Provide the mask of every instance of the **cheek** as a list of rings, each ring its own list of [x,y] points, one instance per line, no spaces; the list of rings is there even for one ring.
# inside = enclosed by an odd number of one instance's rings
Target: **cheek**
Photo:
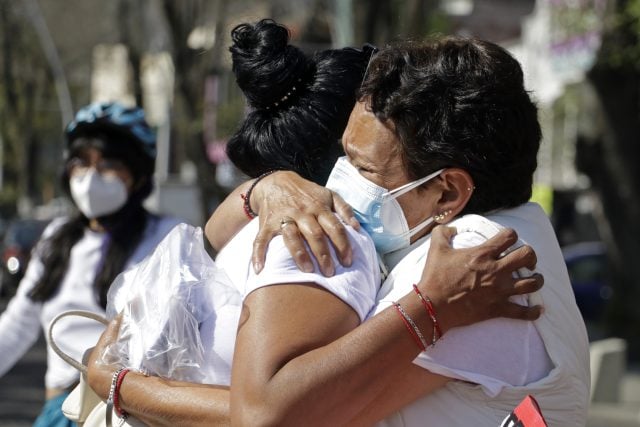
[[[428,191],[416,191],[414,190],[398,198],[398,202],[403,210],[406,220],[410,227],[412,227],[420,223],[427,218],[432,216],[436,213],[434,209],[436,205],[434,195]]]
[[[118,178],[124,183],[128,193],[131,194],[134,183],[134,179],[132,174],[127,171],[120,171],[118,172],[109,172],[104,174],[105,177],[112,176],[114,176]]]

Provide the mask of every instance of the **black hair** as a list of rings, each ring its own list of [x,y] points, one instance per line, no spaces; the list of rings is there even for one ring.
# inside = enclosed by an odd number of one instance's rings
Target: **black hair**
[[[457,167],[464,169],[472,176],[476,189],[463,212],[484,213],[496,209],[513,207],[530,200],[541,134],[536,108],[524,86],[522,70],[518,62],[503,48],[487,41],[454,37],[422,42],[404,42],[383,48],[373,60],[359,96],[380,120],[392,122],[402,147],[403,159],[411,178],[416,179],[442,168]]]
[[[320,51],[309,57],[298,48],[289,44],[290,35],[287,28],[268,19],[252,24],[247,23],[236,26],[232,31],[233,44],[230,48],[236,80],[246,97],[251,110],[227,145],[227,156],[240,170],[251,177],[256,177],[269,170],[278,169],[294,170],[300,175],[317,183],[324,185],[336,160],[343,152],[339,141],[355,104],[357,91],[374,48],[367,46],[361,50],[349,48]]]
[[[142,239],[150,215],[141,205],[152,190],[152,179],[154,160],[142,150],[138,141],[129,133],[120,131],[114,127],[96,125],[83,127],[82,132],[75,133],[70,142],[64,169],[61,175],[63,188],[69,194],[69,182],[68,163],[73,159],[81,156],[82,151],[92,147],[99,150],[105,158],[118,159],[125,164],[134,177],[133,190],[124,206],[116,212],[96,219],[108,233],[106,251],[95,277],[93,284],[97,302],[105,308],[108,289],[115,278],[124,268],[129,258]],[[83,236],[90,221],[82,213],[78,213],[58,228],[51,236],[40,243],[37,248],[44,267],[43,273],[29,294],[30,298],[35,301],[46,301],[56,293],[69,267],[70,254],[73,247]]]
[[[115,125],[103,122],[79,125],[69,137],[67,153],[65,155],[65,164],[72,159],[80,156],[81,152],[87,148],[94,148],[100,151],[103,157],[122,161],[133,175],[135,183],[140,186],[137,191],[137,196],[143,200],[153,191],[153,182],[152,177],[155,167],[155,158],[146,153],[137,138],[129,131]],[[62,187],[69,194],[69,178],[66,166],[62,173]]]

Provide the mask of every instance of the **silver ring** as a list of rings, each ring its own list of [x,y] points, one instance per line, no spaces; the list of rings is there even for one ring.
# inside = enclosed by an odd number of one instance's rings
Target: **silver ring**
[[[295,222],[296,221],[289,217],[283,217],[280,221],[280,228],[282,229],[289,224],[294,224]]]

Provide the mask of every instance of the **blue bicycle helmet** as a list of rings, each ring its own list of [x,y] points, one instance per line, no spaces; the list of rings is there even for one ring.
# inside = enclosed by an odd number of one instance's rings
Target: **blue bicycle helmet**
[[[95,129],[109,129],[128,134],[136,139],[140,143],[140,147],[147,156],[154,160],[156,156],[156,137],[154,132],[146,121],[145,117],[144,110],[138,107],[127,107],[117,102],[102,102],[89,104],[78,111],[73,121],[66,126],[67,145],[69,146],[74,139]]]
[[[153,188],[153,181],[152,177],[155,169],[156,149],[156,138],[153,130],[146,121],[144,111],[137,107],[128,107],[116,102],[92,103],[80,109],[72,122],[68,124],[65,131],[67,142],[64,157],[65,164],[85,147],[92,146],[99,149],[109,157],[116,157],[125,163],[134,176],[135,180],[142,183],[136,190],[135,198],[141,201],[149,195]],[[68,170],[66,166],[62,171],[61,180],[64,190],[68,192]]]

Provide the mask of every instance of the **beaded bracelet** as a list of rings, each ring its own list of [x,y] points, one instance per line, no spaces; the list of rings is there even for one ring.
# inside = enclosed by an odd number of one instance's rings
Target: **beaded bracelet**
[[[259,181],[278,170],[272,170],[264,173],[257,177],[253,182],[249,188],[246,193],[242,193],[240,196],[243,201],[243,210],[246,217],[251,220],[252,219],[259,215],[251,209],[250,200],[251,193]]]
[[[431,345],[432,346],[443,336],[439,323],[437,319],[435,310],[432,302],[428,297],[423,295],[420,291],[416,284],[413,284],[413,288],[415,292],[419,298],[433,324],[433,335]]]
[[[424,352],[428,346],[426,340],[417,325],[399,303],[394,301],[393,304],[406,327],[409,332],[418,346]]]
[[[122,372],[129,370],[126,368],[120,368],[113,374],[110,389],[108,398],[106,404],[106,425],[111,425],[112,421],[112,414],[114,407],[114,399],[117,400],[117,386],[118,380]]]
[[[116,413],[120,418],[125,419],[129,416],[124,410],[122,410],[119,404],[120,388],[125,377],[131,370],[126,368],[119,371],[116,381],[113,398],[113,406]]]

